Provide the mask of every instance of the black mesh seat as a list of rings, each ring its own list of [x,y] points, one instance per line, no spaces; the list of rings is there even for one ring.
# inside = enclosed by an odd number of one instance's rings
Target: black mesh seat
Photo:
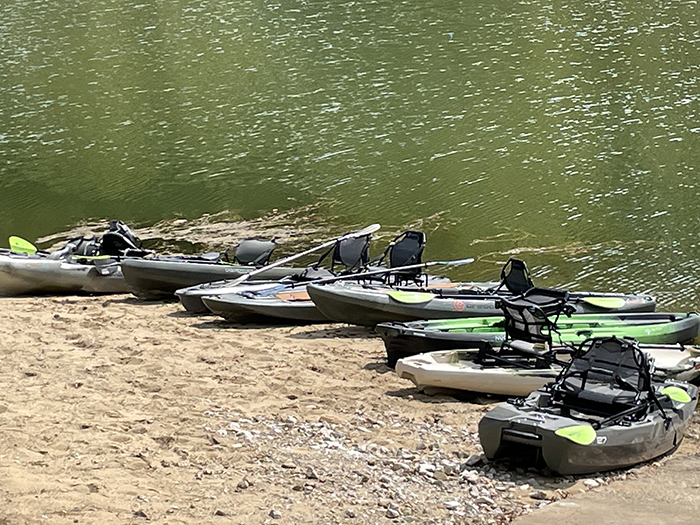
[[[369,247],[372,235],[368,234],[363,236],[342,238],[320,257],[317,262],[305,270],[301,277],[302,280],[310,280],[339,274],[336,266],[340,265],[345,268],[339,273],[354,273],[363,270],[369,262]],[[323,262],[330,254],[330,275],[328,271],[320,267]]]
[[[567,304],[568,292],[543,288],[532,288],[526,293],[512,299],[500,298],[499,303],[504,315],[504,326],[506,338],[497,349],[488,345],[480,346],[476,361],[486,366],[493,362],[505,366],[513,366],[525,368],[546,368],[558,361],[558,354],[568,353],[572,350],[564,346],[553,348],[553,335],[557,333],[556,324],[561,313],[571,314],[571,306]]]
[[[361,270],[369,261],[369,247],[371,238],[369,234],[364,236],[345,238],[336,243],[334,247],[331,262],[331,271],[334,272],[337,263],[345,267],[345,271],[350,272]]]
[[[561,405],[566,408],[599,415],[610,416],[624,411],[634,413],[635,407],[639,407],[641,412],[653,397],[651,361],[647,354],[643,353],[635,340],[611,337],[589,339],[583,342],[569,364],[565,366],[551,389],[553,403]]]
[[[506,342],[517,341],[525,341],[531,343],[541,343],[552,344],[552,334],[556,332],[556,324],[561,314],[570,315],[573,311],[573,307],[567,304],[568,292],[544,288],[530,288],[527,292],[517,297],[509,299],[503,298],[499,300],[501,309],[503,310],[506,335]]]
[[[111,220],[109,226],[108,231],[103,234],[100,240],[100,246],[99,251],[100,255],[105,255],[116,256],[123,255],[130,251],[142,252],[139,245],[139,239],[133,233],[127,225],[120,220]]]
[[[534,287],[529,271],[524,261],[514,258],[510,258],[506,263],[502,269],[500,278],[501,282],[499,289],[504,286],[512,295],[520,295],[526,292],[530,289]]]
[[[374,259],[370,264],[379,267],[388,262],[388,268],[396,268],[413,265],[419,265],[422,261],[422,256],[427,240],[426,235],[422,232],[418,231],[408,230],[397,236],[392,240],[381,256]],[[395,272],[387,273],[386,278],[388,280],[392,279],[397,282],[403,280],[412,280],[419,276],[421,272],[421,268],[413,268]]]
[[[243,265],[263,266],[267,264],[276,246],[275,240],[251,239],[243,239],[234,250],[233,258],[233,262]]]

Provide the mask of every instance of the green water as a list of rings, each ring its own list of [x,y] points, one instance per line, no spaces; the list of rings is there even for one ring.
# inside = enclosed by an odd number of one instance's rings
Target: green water
[[[323,208],[342,226],[379,222],[392,231],[417,223],[429,233],[428,258],[478,257],[478,263],[453,271],[456,278],[490,278],[509,254],[519,254],[529,263],[539,284],[654,293],[666,309],[698,309],[700,211],[697,168],[700,158],[700,11],[695,1],[599,1],[340,1],[67,1],[7,0],[0,10],[0,240],[13,233],[30,239],[63,230],[86,218],[120,218],[134,225],[229,210],[249,219],[273,209],[290,209],[322,200],[334,204]]]

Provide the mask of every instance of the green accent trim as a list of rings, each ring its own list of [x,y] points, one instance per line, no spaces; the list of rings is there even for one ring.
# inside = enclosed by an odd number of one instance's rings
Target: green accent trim
[[[35,254],[37,252],[37,248],[33,244],[26,240],[16,236],[9,236],[9,243],[11,251],[15,253],[25,253],[29,255]]]
[[[673,386],[667,386],[660,391],[660,393],[667,396],[672,400],[681,403],[687,403],[691,401],[691,397],[686,391],[679,387]]]
[[[413,292],[409,292],[397,290],[392,290],[387,292],[388,296],[398,302],[408,304],[417,304],[426,303],[430,301],[435,298],[435,295],[430,293]]]
[[[555,431],[555,434],[561,437],[568,439],[573,442],[582,445],[591,445],[596,439],[596,433],[591,425],[585,424],[587,425],[579,425],[564,427]]]
[[[615,309],[623,307],[625,305],[625,301],[623,298],[615,297],[597,297],[593,296],[591,297],[586,297],[582,298],[584,302],[597,307],[607,309]]]

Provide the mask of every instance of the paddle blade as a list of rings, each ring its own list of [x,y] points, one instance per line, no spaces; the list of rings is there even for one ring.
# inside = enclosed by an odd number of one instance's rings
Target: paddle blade
[[[26,240],[16,236],[9,236],[9,245],[12,252],[17,253],[24,253],[30,255],[37,253],[37,248],[33,244]]]
[[[466,258],[457,260],[449,261],[441,261],[434,263],[438,264],[450,266],[458,266],[468,264],[474,262],[474,258]]]
[[[371,234],[379,230],[381,226],[377,223],[369,225],[361,230],[348,234],[344,237],[359,237]]]

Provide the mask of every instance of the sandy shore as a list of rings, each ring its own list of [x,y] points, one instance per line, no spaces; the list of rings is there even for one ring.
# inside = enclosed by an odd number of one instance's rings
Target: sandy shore
[[[192,523],[505,523],[548,502],[642,474],[656,465],[587,479],[547,478],[531,472],[512,472],[480,463],[476,422],[494,401],[480,398],[464,403],[450,397],[422,395],[385,366],[382,341],[367,329],[337,325],[246,327],[227,324],[211,316],[189,316],[175,303],[146,303],[127,295],[108,297],[0,298],[0,420],[3,430],[0,434],[0,523],[114,523],[137,522]],[[697,453],[700,433],[697,420],[675,457]]]

